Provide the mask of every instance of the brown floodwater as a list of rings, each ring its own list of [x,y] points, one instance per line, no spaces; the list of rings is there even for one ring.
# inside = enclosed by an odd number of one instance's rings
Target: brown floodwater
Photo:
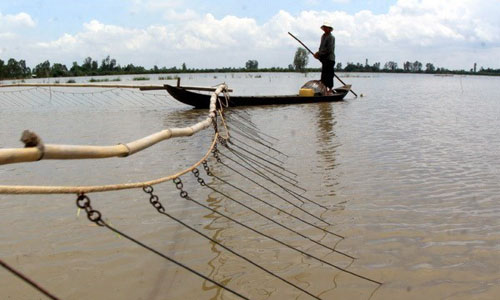
[[[199,185],[190,173],[181,178],[190,197],[255,229],[329,263],[325,264],[245,228],[215,213],[182,198],[172,181],[157,185],[154,192],[168,213],[290,282],[323,299],[496,299],[500,293],[500,108],[499,77],[365,74],[340,74],[362,97],[348,97],[344,102],[300,105],[240,108],[226,111],[236,144],[284,167],[280,172],[297,181],[287,184],[282,174],[271,178],[328,209],[306,201],[303,205],[288,193],[230,160],[235,155],[221,148],[222,161],[256,181],[257,185],[211,158],[209,164],[214,174],[249,193],[312,224],[345,237],[341,239],[291,217],[214,178],[201,174],[209,185],[303,235],[298,235],[252,212],[219,193]],[[239,299],[230,293],[112,232],[91,223],[75,205],[76,195],[0,195],[0,258],[62,299]],[[39,134],[46,144],[112,145],[131,141],[166,128],[188,126],[205,119],[207,111],[192,109],[159,92],[145,94],[114,90],[19,89],[0,90],[0,148],[22,147],[19,139],[23,130],[29,129]],[[101,212],[108,223],[145,244],[252,299],[311,299],[306,294],[209,241],[157,211],[149,203],[149,196],[139,189],[89,194],[93,207]],[[213,130],[208,129],[192,137],[169,140],[129,157],[98,160],[43,161],[0,166],[0,185],[93,185],[144,181],[172,174],[197,162],[206,152],[211,142]],[[194,74],[182,76],[182,84],[211,86],[225,81],[239,95],[296,93],[303,82],[317,78],[318,74],[264,74]],[[0,299],[44,299],[43,295],[0,267]],[[279,153],[241,135],[237,130],[250,132],[241,122],[252,122]],[[383,283],[379,285],[340,270],[332,265]],[[357,258],[353,259],[318,245],[308,238]],[[164,84],[153,75],[147,84]],[[132,76],[124,76],[121,83],[132,83]],[[310,215],[318,216],[332,225],[326,225]],[[298,205],[292,206],[281,198]]]

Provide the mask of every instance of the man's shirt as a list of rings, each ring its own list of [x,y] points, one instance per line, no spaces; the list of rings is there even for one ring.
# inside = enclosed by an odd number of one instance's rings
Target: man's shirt
[[[320,46],[318,52],[320,61],[327,60],[331,61],[335,61],[335,53],[334,55],[335,47],[335,38],[331,33],[327,34],[326,33],[322,35],[321,40]]]

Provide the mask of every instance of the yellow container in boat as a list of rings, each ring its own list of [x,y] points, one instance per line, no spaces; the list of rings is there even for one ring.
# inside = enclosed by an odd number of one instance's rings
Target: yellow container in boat
[[[306,97],[311,97],[315,95],[313,94],[315,94],[313,89],[305,88],[301,88],[299,91],[299,96]]]

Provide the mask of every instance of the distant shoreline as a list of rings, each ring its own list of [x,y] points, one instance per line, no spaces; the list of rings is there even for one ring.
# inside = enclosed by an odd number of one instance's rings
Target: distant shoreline
[[[301,73],[320,72],[321,68],[307,68],[307,59],[301,64],[291,64],[286,67],[259,68],[257,60],[249,60],[244,67],[202,68],[188,68],[184,62],[179,69],[175,66],[168,68],[155,66],[149,70],[142,66],[136,66],[132,64],[122,65],[108,55],[101,63],[89,57],[85,58],[84,62],[80,65],[76,61],[68,68],[65,64],[57,63],[52,64],[47,60],[37,65],[33,68],[28,67],[25,60],[17,60],[13,58],[8,59],[6,62],[0,59],[0,80],[19,80],[33,78],[48,78],[94,76],[106,76],[160,74],[166,74],[221,73],[265,73],[272,72],[295,73]],[[424,64],[418,61],[412,62],[407,61],[403,63],[403,68],[399,67],[398,63],[394,61],[388,61],[382,66],[379,61],[370,66],[367,60],[365,64],[348,62],[345,68],[340,62],[335,65],[335,72],[358,73],[400,73],[423,74],[439,74],[500,76],[500,69],[487,68],[481,67],[477,70],[477,63],[469,71],[461,70],[451,70],[444,68],[435,66],[431,63]]]
[[[151,79],[143,75],[166,75],[164,76],[159,76],[159,80],[174,80],[179,77],[176,75],[187,74],[202,74],[211,73],[215,74],[242,73],[300,73],[304,74],[311,73],[320,73],[322,69],[316,68],[307,69],[301,72],[293,70],[280,70],[271,68],[269,69],[247,70],[243,69],[200,69],[175,72],[164,72],[124,73],[102,74],[81,75],[77,76],[68,75],[64,76],[33,77],[17,78],[0,78],[0,82],[5,81],[17,81],[24,82],[25,80],[38,79],[55,79],[55,83],[59,83],[57,79],[79,78],[84,77],[91,77],[89,82],[112,82],[121,80],[118,76],[128,75],[138,75],[131,80],[138,81],[146,81]],[[359,73],[366,74],[419,74],[441,76],[445,77],[448,76],[460,75],[475,76],[500,76],[500,73],[488,72],[472,72],[458,71],[436,72],[413,72],[400,70],[392,71],[383,70],[379,71],[354,71],[336,70],[337,75],[341,73],[346,77],[358,77],[350,75]],[[93,77],[106,77],[117,76],[117,78],[105,79],[97,79]],[[70,79],[69,82],[65,83],[72,83]]]

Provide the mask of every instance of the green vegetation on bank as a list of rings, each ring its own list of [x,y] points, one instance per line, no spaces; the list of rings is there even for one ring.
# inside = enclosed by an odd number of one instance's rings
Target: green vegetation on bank
[[[298,48],[293,63],[286,68],[279,67],[263,68],[258,68],[258,60],[248,60],[244,67],[236,68],[214,68],[204,69],[188,68],[184,62],[180,68],[174,67],[167,68],[155,66],[149,69],[131,64],[124,66],[119,65],[116,61],[108,56],[99,63],[90,57],[85,58],[81,66],[75,61],[69,69],[66,65],[59,63],[51,64],[48,60],[37,65],[32,69],[26,66],[25,60],[17,60],[10,58],[6,63],[0,59],[0,80],[7,79],[20,79],[36,77],[41,78],[56,77],[92,76],[113,75],[134,74],[138,75],[149,74],[204,73],[249,72],[319,72],[320,68],[306,68],[308,61],[308,57],[302,48]],[[337,63],[336,70],[346,72],[376,72],[409,73],[448,74],[493,75],[500,76],[500,69],[485,68],[481,67],[477,70],[474,68],[468,71],[464,70],[449,70],[445,68],[436,67],[430,63],[424,64],[418,61],[412,62],[407,61],[403,63],[403,67],[399,68],[397,63],[393,61],[386,62],[382,67],[379,61],[370,66],[366,60],[365,64],[348,62],[344,68],[342,63]],[[134,80],[150,80],[146,77],[135,77]],[[109,81],[113,81],[116,79],[103,79]]]
[[[136,81],[141,81],[150,80],[150,79],[149,77],[141,76],[139,77],[134,77],[133,80]]]
[[[111,82],[117,81],[121,81],[121,80],[118,76],[118,78],[111,79],[107,78],[98,79],[92,78],[88,81],[93,83],[98,82],[108,82],[113,81]]]

